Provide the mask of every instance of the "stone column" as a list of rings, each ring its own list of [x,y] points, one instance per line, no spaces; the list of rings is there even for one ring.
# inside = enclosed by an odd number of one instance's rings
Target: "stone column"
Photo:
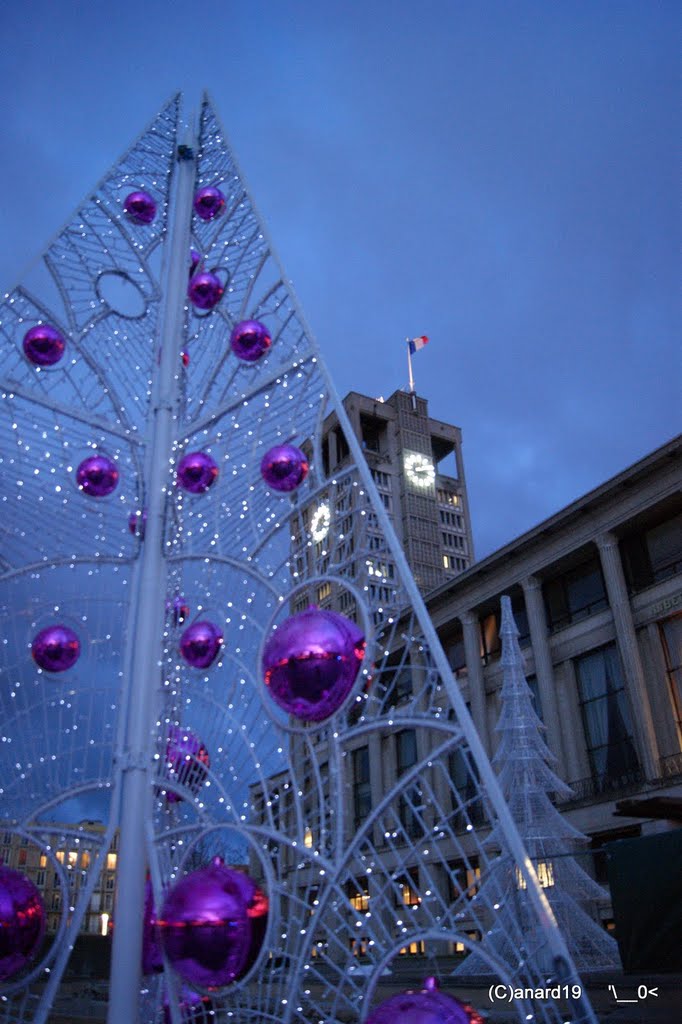
[[[481,646],[478,617],[473,611],[465,611],[458,616],[462,625],[472,718],[484,747],[490,757],[492,753],[487,723],[485,688],[480,647]]]
[[[561,722],[550,650],[541,581],[532,575],[521,580],[528,620],[544,723],[547,729],[547,744],[559,761],[562,776],[566,778],[565,772],[568,762],[562,738]]]
[[[653,779],[659,776],[659,754],[650,702],[640,655],[616,537],[611,532],[605,532],[596,538],[609,601],[614,621],[617,644],[625,676],[627,690],[629,697],[634,731],[646,778]]]

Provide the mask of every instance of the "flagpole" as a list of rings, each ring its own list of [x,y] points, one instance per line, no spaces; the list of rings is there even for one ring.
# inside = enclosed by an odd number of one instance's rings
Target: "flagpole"
[[[407,347],[408,370],[409,378],[409,383],[410,393],[413,394],[415,393],[415,387],[413,375],[411,356],[410,345],[410,339],[408,338],[406,339]]]

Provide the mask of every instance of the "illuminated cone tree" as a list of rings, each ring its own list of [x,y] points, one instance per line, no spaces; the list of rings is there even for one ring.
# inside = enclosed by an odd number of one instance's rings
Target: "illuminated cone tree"
[[[608,894],[580,865],[576,858],[588,842],[587,837],[573,827],[557,809],[553,800],[572,796],[572,790],[555,774],[556,759],[547,746],[543,736],[545,727],[535,711],[531,692],[525,677],[523,657],[509,597],[501,598],[501,662],[503,669],[500,716],[496,728],[500,738],[492,763],[497,772],[500,786],[520,835],[573,958],[579,969],[590,971],[621,967],[616,942],[596,921],[597,903],[608,900]],[[506,901],[515,903],[531,941],[537,925],[528,896],[525,879],[504,851],[485,885],[504,888]],[[494,927],[489,940],[502,956],[510,954],[510,939],[502,928]],[[490,974],[489,966],[474,953],[461,967],[462,974]],[[487,846],[504,849],[503,837],[497,826],[490,835]]]
[[[3,496],[0,616],[3,621],[0,768],[4,826],[56,880],[46,946],[4,983],[0,1022],[47,1021],[76,937],[91,913],[101,871],[113,870],[107,850],[119,838],[109,1005],[109,1024],[158,1021],[293,1022],[363,1020],[371,1014],[382,969],[405,947],[419,943],[446,991],[437,958],[496,913],[511,942],[502,954],[483,938],[479,950],[502,981],[541,982],[540,959],[569,982],[576,975],[472,724],[360,449],[208,99],[195,126],[182,127],[179,96],[171,101],[77,210],[30,277],[7,295],[0,312]],[[524,876],[535,942],[503,891],[476,900],[452,887],[452,864],[476,857],[484,879],[491,861],[469,816],[470,798],[483,807],[502,847]],[[392,765],[396,748],[411,753],[401,776],[374,777],[361,794],[356,780],[371,746],[374,763]],[[334,413],[348,452],[334,468],[322,448],[323,424]],[[213,861],[222,849],[241,862],[245,882]],[[374,969],[369,977],[352,970],[360,946]],[[543,1022],[565,1020],[551,1000],[537,1014]],[[412,692],[396,699],[396,673],[408,674]],[[573,1019],[593,1022],[590,1006],[582,1001]],[[151,972],[142,978],[143,940]],[[210,894],[228,878],[219,901]],[[449,768],[458,756],[458,785]],[[154,900],[144,893],[149,871]]]

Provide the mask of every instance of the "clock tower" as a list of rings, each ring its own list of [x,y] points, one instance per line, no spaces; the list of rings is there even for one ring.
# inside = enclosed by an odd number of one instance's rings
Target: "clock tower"
[[[342,401],[354,432],[360,441],[382,503],[391,517],[417,583],[423,593],[427,593],[467,569],[474,559],[473,543],[461,447],[460,427],[429,417],[427,400],[413,394],[398,390],[387,399],[375,399],[351,391]],[[336,418],[333,414],[324,421],[321,451],[326,475],[341,471],[350,457],[345,439]],[[307,511],[307,530],[314,547],[322,549],[332,543],[326,539],[331,531],[343,529],[342,523],[335,523],[328,504],[322,499]],[[394,567],[383,560],[376,567],[374,586],[390,587]],[[372,527],[370,523],[369,542],[372,546]],[[381,546],[377,527],[377,549]]]

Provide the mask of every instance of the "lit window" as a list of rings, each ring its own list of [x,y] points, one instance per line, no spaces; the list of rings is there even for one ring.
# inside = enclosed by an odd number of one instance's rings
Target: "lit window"
[[[90,851],[83,851],[81,855],[81,867],[86,870],[90,865]]]
[[[56,858],[59,863],[63,864],[65,859],[65,855],[64,851],[57,851],[56,854]]]
[[[47,865],[47,856],[43,853],[40,857],[39,866],[44,869]]]
[[[68,867],[74,867],[77,862],[77,851],[68,851]]]
[[[304,846],[310,850],[313,846],[313,835],[312,830],[308,827],[306,827],[304,837]]]
[[[552,887],[555,883],[554,878],[553,862],[549,862],[539,861],[535,866],[537,876],[541,887],[546,888]],[[521,873],[520,869],[516,867],[517,884],[518,888],[523,889],[527,888],[526,880]]]
[[[117,865],[117,854],[111,852],[107,854],[107,861],[106,866],[108,870],[115,870]]]

